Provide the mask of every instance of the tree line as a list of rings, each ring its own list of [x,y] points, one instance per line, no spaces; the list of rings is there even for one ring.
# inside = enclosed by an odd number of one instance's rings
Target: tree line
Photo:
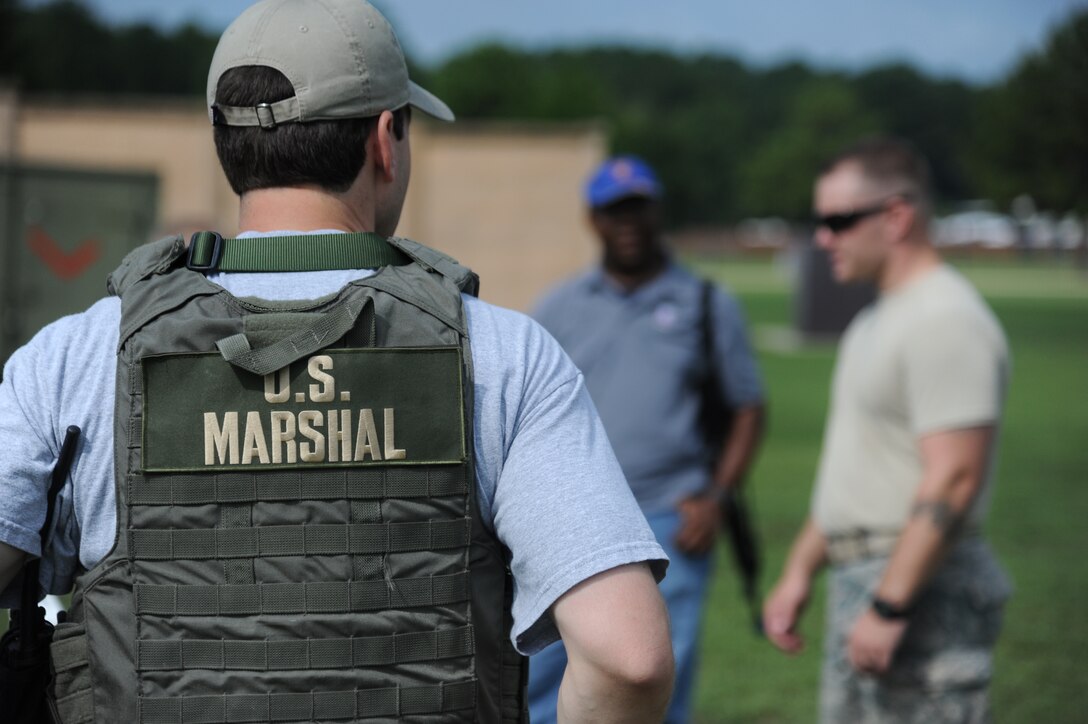
[[[852,73],[816,69],[797,61],[759,69],[726,54],[690,55],[618,46],[531,51],[492,43],[469,49],[432,68],[410,64],[413,77],[447,101],[460,118],[541,121],[604,121],[611,151],[641,154],[659,170],[667,189],[669,222],[673,225],[712,225],[754,216],[807,217],[812,176],[821,160],[845,143],[867,133],[886,132],[908,137],[931,159],[939,203],[986,198],[1004,210],[1017,195],[1028,192],[1042,209],[1088,212],[1088,10],[1081,10],[1053,29],[1042,48],[1023,57],[1003,80],[984,86],[930,76],[904,64],[883,65]],[[143,23],[112,28],[75,0],[28,6],[19,0],[0,0],[0,78],[29,95],[50,93],[202,96],[217,34],[192,24],[165,32]]]

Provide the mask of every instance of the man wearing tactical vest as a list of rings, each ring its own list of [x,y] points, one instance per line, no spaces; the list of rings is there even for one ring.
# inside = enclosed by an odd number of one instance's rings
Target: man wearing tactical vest
[[[394,236],[409,179],[411,109],[453,121],[446,104],[409,81],[402,52],[387,21],[364,0],[264,0],[247,9],[222,35],[209,75],[208,100],[219,159],[241,202],[238,239],[207,233],[163,240],[134,251],[109,278],[109,298],[48,326],[9,359],[0,388],[0,586],[7,606],[16,596],[16,576],[26,558],[41,556],[40,586],[49,593],[73,590],[72,611],[54,633],[51,696],[62,722],[253,722],[318,721],[525,722],[526,656],[562,636],[571,659],[558,697],[561,721],[660,721],[670,692],[673,666],[666,613],[656,586],[668,563],[628,489],[577,370],[551,337],[527,317],[476,300],[477,276],[447,256]],[[46,511],[50,472],[65,428],[73,423],[84,431],[43,547],[37,535]]]

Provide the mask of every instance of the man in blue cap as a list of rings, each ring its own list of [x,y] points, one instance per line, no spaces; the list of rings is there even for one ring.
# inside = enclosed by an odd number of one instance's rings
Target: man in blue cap
[[[711,553],[721,528],[720,504],[726,491],[741,484],[762,436],[763,390],[739,305],[729,293],[709,286],[674,263],[661,234],[661,185],[651,168],[639,158],[624,156],[608,160],[592,175],[585,188],[590,222],[602,245],[602,262],[548,294],[533,314],[558,340],[582,372],[622,468],[642,510],[672,563],[661,587],[669,609],[677,671],[667,722],[688,722],[702,609],[713,564]],[[557,644],[534,656],[530,668],[530,708],[533,722],[555,721],[554,692],[560,680],[566,653]],[[731,410],[733,419],[720,441],[707,439],[700,421],[708,403]],[[707,378],[717,379],[721,400],[707,400]]]

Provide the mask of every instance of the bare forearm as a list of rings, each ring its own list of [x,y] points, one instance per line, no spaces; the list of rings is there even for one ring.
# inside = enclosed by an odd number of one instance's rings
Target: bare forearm
[[[903,529],[876,593],[882,599],[899,606],[909,606],[934,571],[962,523],[964,517],[981,486],[991,434],[988,428],[945,433],[921,442],[925,471],[907,522]]]
[[[802,578],[810,580],[827,564],[827,545],[826,538],[816,525],[812,518],[808,518],[804,526],[793,543],[784,568],[783,576],[798,579]]]
[[[566,671],[559,691],[558,708],[558,721],[562,724],[606,724],[623,722],[657,724],[663,720],[671,692],[671,683],[666,686],[660,678],[641,681],[614,677],[600,670],[582,666],[572,661]]]
[[[674,665],[668,629],[667,611],[647,564],[632,564],[603,572],[580,584],[560,598],[552,609],[567,651],[568,663],[560,689],[558,704],[559,721],[567,723],[594,722],[660,722],[663,718],[671,691]]]
[[[781,650],[790,654],[796,654],[804,648],[805,642],[799,628],[799,621],[810,597],[813,578],[826,563],[826,540],[810,517],[794,542],[781,576],[764,604],[763,617],[764,628],[769,641]]]
[[[917,593],[932,573],[945,549],[945,536],[927,522],[919,519],[912,519],[904,528],[876,592],[876,596],[899,607],[907,607],[914,599]]]
[[[957,505],[945,496],[930,495],[915,502],[911,516],[903,529],[875,595],[881,599],[902,607],[909,606],[938,565],[946,550],[950,536],[958,526],[967,505]]]
[[[765,414],[763,405],[754,405],[737,409],[728,434],[723,442],[722,453],[715,471],[715,483],[718,488],[727,489],[740,485],[754,460],[763,436]]]

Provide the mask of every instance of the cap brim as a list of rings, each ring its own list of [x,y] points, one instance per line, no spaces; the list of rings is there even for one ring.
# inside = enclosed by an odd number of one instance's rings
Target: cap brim
[[[652,200],[659,200],[661,196],[661,190],[659,185],[651,183],[628,183],[614,186],[610,188],[591,194],[588,200],[591,208],[599,208],[627,198],[646,198]]]
[[[450,122],[455,120],[454,113],[445,103],[436,96],[410,80],[409,83],[409,95],[408,104],[439,120]]]

